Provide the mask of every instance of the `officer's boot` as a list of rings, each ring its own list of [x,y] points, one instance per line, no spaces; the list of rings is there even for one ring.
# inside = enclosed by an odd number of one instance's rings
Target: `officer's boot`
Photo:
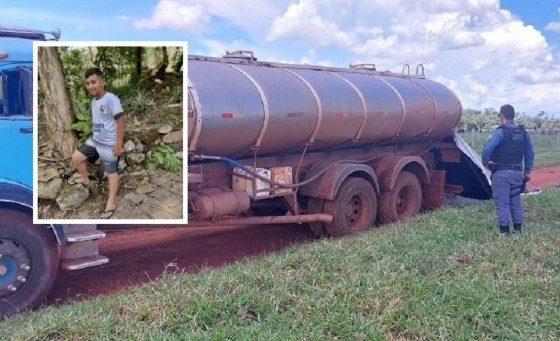
[[[521,232],[522,230],[522,224],[514,223],[513,225],[515,233],[516,232]]]
[[[505,225],[505,226],[500,225],[499,227],[500,229],[500,233],[507,234],[510,232],[510,228],[509,225]]]

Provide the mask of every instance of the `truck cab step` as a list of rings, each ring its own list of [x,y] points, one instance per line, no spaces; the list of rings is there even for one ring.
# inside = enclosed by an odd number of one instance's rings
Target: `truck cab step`
[[[93,266],[104,264],[109,262],[109,260],[106,256],[96,255],[94,256],[90,256],[74,259],[66,259],[61,261],[61,267],[66,270],[77,270]]]
[[[87,231],[79,231],[68,233],[66,236],[67,242],[71,242],[72,243],[76,242],[80,242],[105,238],[106,234],[105,232],[96,230],[89,230]]]

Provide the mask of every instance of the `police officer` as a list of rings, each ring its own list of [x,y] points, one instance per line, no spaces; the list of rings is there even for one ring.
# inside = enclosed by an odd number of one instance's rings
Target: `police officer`
[[[514,123],[515,112],[513,106],[506,104],[501,107],[499,115],[501,124],[492,134],[484,146],[482,153],[482,162],[492,172],[491,183],[493,198],[496,208],[499,227],[501,233],[510,233],[510,220],[512,220],[515,232],[521,232],[523,221],[523,209],[520,196],[525,184],[529,179],[530,172],[533,166],[534,158],[533,146],[529,135],[522,125],[518,125]]]

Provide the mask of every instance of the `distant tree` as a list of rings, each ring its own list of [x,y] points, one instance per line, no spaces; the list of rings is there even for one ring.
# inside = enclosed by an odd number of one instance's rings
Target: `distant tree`
[[[536,128],[540,130],[543,125],[544,122],[548,120],[548,116],[546,112],[545,111],[541,111],[536,115],[535,122]]]

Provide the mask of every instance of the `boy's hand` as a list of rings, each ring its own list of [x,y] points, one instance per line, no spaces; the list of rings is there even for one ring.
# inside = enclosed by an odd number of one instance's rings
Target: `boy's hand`
[[[123,150],[122,145],[121,145],[118,144],[113,147],[113,152],[115,156],[120,156],[122,154]]]

